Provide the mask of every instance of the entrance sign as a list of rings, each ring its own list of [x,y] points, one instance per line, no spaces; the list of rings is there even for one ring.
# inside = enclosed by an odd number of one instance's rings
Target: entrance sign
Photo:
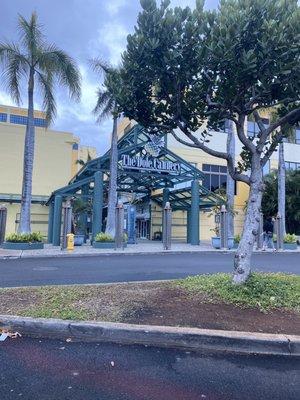
[[[175,175],[179,175],[181,171],[181,163],[175,162],[168,160],[162,160],[157,158],[161,151],[162,147],[164,147],[164,140],[160,137],[154,134],[148,134],[149,141],[145,145],[143,150],[149,155],[138,155],[134,156],[126,155],[122,155],[121,162],[123,169],[134,169],[142,171],[150,171],[161,172],[170,174]]]
[[[180,163],[176,163],[171,161],[160,160],[154,157],[148,156],[143,157],[141,156],[136,156],[132,157],[128,155],[122,155],[121,162],[123,169],[133,169],[149,171],[161,172],[165,172],[176,175],[180,174],[181,168]]]

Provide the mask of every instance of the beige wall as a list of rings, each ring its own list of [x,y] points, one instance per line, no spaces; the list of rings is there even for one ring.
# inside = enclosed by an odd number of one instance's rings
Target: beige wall
[[[76,162],[77,158],[86,161],[88,152],[92,158],[96,157],[96,148],[84,146],[79,146],[77,150],[73,150],[73,143],[79,143],[79,139],[69,132],[62,132],[36,127],[35,130],[35,156],[34,163],[32,192],[33,196],[43,196],[47,197],[55,190],[66,185],[80,167]],[[9,195],[20,196],[22,185],[24,143],[26,126],[16,124],[0,122],[0,195]],[[32,204],[32,231],[40,231],[45,235],[47,230],[48,211],[48,207],[38,204]],[[0,199],[1,204],[5,204],[8,209],[7,233],[15,232],[16,222],[16,217],[19,212],[20,206],[18,203],[6,203]],[[0,106],[0,112],[9,114],[13,114],[26,116],[28,111],[14,107]],[[45,114],[36,110],[34,117],[43,118]]]
[[[56,132],[40,128],[36,128],[35,143],[35,155],[33,177],[33,185],[32,189],[33,195],[48,195],[57,188],[66,184],[71,177],[72,173],[72,144],[74,143],[73,134],[64,132]],[[0,123],[0,141],[1,145],[0,152],[0,193],[13,194],[17,194],[21,193],[22,177],[23,159],[25,132],[25,126],[5,123]]]
[[[48,225],[48,207],[40,204],[32,204],[31,213],[31,217],[32,231],[41,232],[44,237],[48,236],[47,235]],[[18,225],[18,221],[20,209],[20,204],[14,204],[6,203],[2,202],[1,204],[5,205],[7,208],[7,217],[6,234],[12,233],[16,232]]]

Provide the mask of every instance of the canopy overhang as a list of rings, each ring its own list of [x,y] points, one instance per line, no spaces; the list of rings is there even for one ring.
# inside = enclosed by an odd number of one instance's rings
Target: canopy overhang
[[[180,165],[180,171],[173,172],[131,168],[129,167],[125,168],[121,158],[125,155],[131,157],[139,157],[145,154],[145,146],[149,143],[151,134],[141,126],[136,125],[118,141],[118,169],[117,188],[118,192],[139,194],[148,197],[161,206],[163,203],[163,194],[153,194],[153,192],[162,189],[170,188],[169,195],[169,200],[174,210],[187,210],[191,205],[191,193],[189,187],[178,189],[175,188],[189,185],[189,182],[196,180],[202,182],[204,175],[200,170],[168,149],[165,145],[160,148],[159,154],[156,158],[158,162],[168,163],[163,165],[172,165],[176,164]],[[108,186],[110,171],[110,151],[107,151],[104,155],[88,162],[70,181],[68,185],[54,191],[48,200],[48,204],[53,201],[56,195],[60,195],[67,198],[80,196],[88,198],[93,195],[93,185],[95,173],[99,171],[104,174],[103,186],[104,200],[104,205],[107,198]],[[199,184],[200,208],[208,208],[221,203],[222,199]]]

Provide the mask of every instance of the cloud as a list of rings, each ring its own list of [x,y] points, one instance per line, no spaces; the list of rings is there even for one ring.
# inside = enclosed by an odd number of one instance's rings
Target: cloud
[[[126,40],[128,33],[132,32],[139,12],[141,8],[139,0],[70,0],[66,1],[58,0],[1,0],[0,26],[1,26],[0,40],[7,39],[11,41],[18,41],[16,26],[18,12],[28,18],[35,9],[43,26],[47,41],[56,45],[67,52],[78,62],[82,76],[82,98],[80,103],[75,103],[69,99],[65,88],[57,87],[55,91],[55,95],[57,102],[58,114],[53,127],[60,130],[72,132],[80,137],[81,143],[96,146],[100,155],[109,147],[109,139],[112,128],[112,122],[108,119],[99,125],[95,124],[95,118],[91,112],[96,102],[96,88],[101,84],[101,80],[96,74],[92,72],[88,64],[89,58],[100,57],[117,65],[126,46]],[[171,0],[171,6],[189,6],[194,7],[196,0]],[[0,103],[9,105],[13,105],[13,103],[1,84],[0,97]],[[206,8],[216,7],[218,0],[206,0]],[[24,84],[23,89],[23,106],[27,105],[26,88]],[[36,95],[36,106],[40,107],[41,103]]]
[[[111,1],[107,2],[106,6],[106,10],[107,10],[110,16],[114,16],[118,14],[118,13],[122,7],[126,6],[127,0],[113,0],[115,1]]]
[[[101,45],[106,51],[108,55],[108,59],[110,63],[114,65],[118,65],[120,61],[122,52],[126,49],[126,38],[130,31],[123,26],[116,23],[106,23],[98,32],[98,48],[101,42]]]
[[[3,105],[13,106],[15,105],[12,100],[10,96],[6,93],[4,91],[0,91],[0,104]]]

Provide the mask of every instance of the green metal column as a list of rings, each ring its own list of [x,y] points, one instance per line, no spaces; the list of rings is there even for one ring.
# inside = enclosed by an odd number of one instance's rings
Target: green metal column
[[[52,243],[53,239],[53,224],[54,210],[54,206],[52,202],[50,202],[49,207],[48,225],[48,232],[47,241],[48,243]]]
[[[164,188],[163,191],[163,198],[162,213],[162,229],[163,227],[163,222],[164,218],[163,217],[164,213],[163,210],[166,204],[169,200],[169,190],[168,188]]]
[[[185,212],[187,212],[187,223],[186,230],[187,234],[186,235],[187,239],[187,243],[191,243],[191,209],[189,209]]]
[[[92,233],[93,238],[99,233],[102,231],[102,224],[103,202],[103,174],[101,171],[97,171],[94,176],[94,183],[93,204],[93,218]]]
[[[163,207],[165,206],[166,202],[170,201],[169,200],[169,190],[168,188],[164,188],[163,191]]]
[[[200,203],[199,190],[199,182],[198,180],[194,180],[192,181],[191,190],[191,207],[190,228],[190,244],[193,245],[199,245],[199,207]]]
[[[60,245],[61,231],[62,211],[62,200],[63,200],[61,195],[56,195],[55,198],[54,203],[53,224],[53,238],[52,242],[54,246],[58,246]]]
[[[87,231],[88,215],[86,211],[83,211],[79,217],[80,227],[84,236],[84,241],[86,244],[87,235]],[[82,198],[84,202],[88,202],[88,198],[87,196],[89,192],[89,185],[85,185],[82,189],[82,193],[83,197]]]

